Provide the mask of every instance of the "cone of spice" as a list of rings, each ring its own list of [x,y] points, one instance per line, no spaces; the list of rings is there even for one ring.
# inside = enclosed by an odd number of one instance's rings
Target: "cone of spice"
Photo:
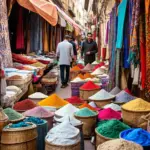
[[[41,106],[51,106],[57,108],[59,108],[66,105],[67,103],[68,105],[68,102],[62,99],[57,95],[56,94],[52,94],[52,95],[45,99],[37,103]]]
[[[71,72],[78,71],[82,70],[77,66],[73,66],[75,67],[71,68]]]
[[[79,104],[84,103],[84,101],[80,99],[80,98],[76,96],[72,96],[72,97],[67,99],[68,102],[72,104]]]
[[[85,102],[85,103],[78,107],[81,109],[84,108],[87,108],[91,110],[96,111],[97,109],[91,106]]]
[[[89,73],[85,73],[84,75],[84,79],[89,78],[94,78],[94,76]]]
[[[83,69],[83,70],[88,71],[92,70],[92,68],[91,64],[88,63]]]
[[[84,75],[80,74],[79,74],[74,78],[78,78],[79,76],[80,79],[84,79]]]
[[[85,67],[81,64],[77,64],[77,66],[81,69],[83,69]]]
[[[13,108],[14,109],[17,111],[25,111],[33,108],[37,106],[32,100],[28,99],[21,101],[16,103]]]
[[[88,81],[88,82],[84,84],[84,85],[79,88],[82,90],[93,90],[100,89],[100,86],[97,85],[91,81]]]

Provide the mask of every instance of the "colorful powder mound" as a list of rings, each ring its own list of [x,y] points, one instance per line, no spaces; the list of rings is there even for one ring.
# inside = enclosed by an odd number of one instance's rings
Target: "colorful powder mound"
[[[75,67],[71,68],[71,71],[80,71],[81,69],[77,66],[73,66]]]
[[[80,74],[79,74],[74,78],[78,78],[79,76],[80,79],[84,79],[84,75]]]
[[[138,98],[136,99],[131,101],[123,105],[122,106],[123,109],[131,111],[150,111],[150,103],[140,98]]]
[[[17,111],[21,110],[19,111],[25,111],[33,108],[37,106],[34,102],[29,99],[27,99],[20,102],[18,102],[14,105],[13,109],[17,110]]]
[[[98,123],[98,127],[96,129],[97,132],[103,136],[109,138],[119,138],[120,133],[125,130],[130,128],[129,126],[123,123],[118,120],[105,120],[103,121],[102,121]]]
[[[100,89],[100,86],[99,86],[95,84],[91,81],[88,81],[88,82],[84,84],[84,85],[80,87],[80,89],[85,90],[93,90]]]
[[[143,146],[150,146],[150,133],[141,128],[136,128],[138,129],[129,129],[122,132],[121,133],[120,137],[121,135],[121,139],[122,138],[129,141],[132,141]]]
[[[121,118],[121,113],[113,110],[114,109],[108,108],[106,109],[104,109],[99,112],[98,119],[101,120],[106,120],[115,119],[120,120]]]
[[[31,124],[24,122],[18,122],[20,123],[16,123],[9,126],[9,128],[19,128],[31,126]],[[7,125],[6,128],[8,127]]]
[[[83,101],[79,98],[80,97],[75,96],[71,96],[73,97],[67,99],[68,102],[72,104],[80,104],[85,102]]]
[[[81,69],[83,69],[85,67],[81,64],[77,64],[77,66]]]
[[[81,109],[84,108],[87,108],[91,110],[96,111],[97,109],[91,106],[85,102],[85,103],[78,107]]]
[[[68,102],[62,99],[58,96],[55,94],[53,94],[47,98],[43,100],[38,103],[40,106],[50,106],[54,107],[59,108],[66,105],[67,103],[68,105]]]
[[[97,114],[97,113],[87,108],[83,108],[81,109],[75,113],[76,116],[85,117],[96,116]]]
[[[27,118],[23,121],[26,122],[31,122],[37,125],[43,124],[44,122],[44,120],[37,117],[31,117]]]
[[[46,118],[54,116],[54,113],[47,110],[42,107],[38,106],[39,107],[36,107],[32,109],[25,112],[24,113],[25,116],[30,116],[42,118]]]
[[[89,73],[85,73],[87,74],[84,74],[84,79],[90,78],[94,78],[94,76]]]
[[[88,63],[84,68],[83,70],[88,70],[86,71],[90,70],[88,71],[92,70],[92,68],[91,64]]]
[[[12,121],[17,120],[23,118],[23,115],[10,108],[6,108],[5,110],[4,108],[4,112],[8,117],[11,122]]]

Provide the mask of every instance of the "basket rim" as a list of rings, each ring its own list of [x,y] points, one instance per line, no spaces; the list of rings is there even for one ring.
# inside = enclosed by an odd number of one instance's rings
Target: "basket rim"
[[[101,88],[100,87],[92,90],[83,89],[80,87],[79,89],[83,91],[91,91],[100,90]]]
[[[96,100],[88,98],[89,101],[99,102],[103,101],[107,101],[112,100],[116,97],[114,95],[114,97],[107,99],[100,100]]]
[[[48,142],[46,138],[45,140],[45,143],[49,145],[60,147],[69,147],[67,146],[71,147],[69,146],[75,146],[79,144],[80,142],[79,140],[77,143],[69,145],[59,145],[53,144]]]
[[[106,137],[97,132],[96,128],[95,127],[95,132],[97,135],[106,139],[109,140],[118,139],[116,138],[112,138]]]
[[[80,118],[84,119],[93,118],[98,116],[98,111],[93,111],[97,113],[96,115],[91,116],[87,116],[81,117],[83,116],[77,116],[74,112],[74,116]]]
[[[15,128],[3,128],[2,132],[6,132],[15,131],[21,131],[30,130],[36,128],[38,126],[36,124],[29,122],[25,122],[31,125],[27,127]],[[11,124],[8,124],[9,127],[12,123],[9,123]]]
[[[121,106],[121,110],[130,112],[139,113],[144,112],[142,113],[146,112],[144,113],[149,112],[150,114],[150,110],[140,111],[127,110],[122,107]]]

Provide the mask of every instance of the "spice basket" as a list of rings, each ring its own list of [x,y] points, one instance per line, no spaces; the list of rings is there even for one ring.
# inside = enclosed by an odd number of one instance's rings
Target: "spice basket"
[[[70,71],[70,80],[74,79],[80,72],[81,71]]]
[[[34,139],[32,140],[27,142],[21,143],[13,144],[9,145],[11,144],[1,144],[0,147],[1,150],[37,150],[36,143],[36,139]]]
[[[81,120],[79,121],[83,122],[83,132],[84,138],[91,138],[92,134],[93,135],[95,127],[96,127],[97,118],[98,114],[98,111],[97,114],[93,116],[85,117],[78,116],[74,115],[76,119]]]
[[[31,141],[37,138],[37,132],[36,125],[32,123],[27,123],[31,125],[30,126],[21,128],[5,128],[2,130],[1,139],[1,144],[11,145],[12,144],[17,144],[24,143],[30,141]],[[12,124],[7,125],[9,126]]]
[[[96,138],[96,148],[101,144],[107,141],[112,140],[114,139],[112,138],[105,137],[100,134],[96,131],[96,130],[95,128]]]
[[[111,103],[113,99],[111,98],[112,99],[100,100],[95,100],[89,99],[87,100],[92,101],[100,108],[101,108],[106,105]]]
[[[82,90],[80,87],[80,99],[83,100],[88,101],[88,98],[93,95],[97,93],[100,89],[99,87],[99,89],[91,90]]]
[[[121,107],[122,111],[121,109],[122,113],[123,122],[133,127],[140,127],[139,124],[139,119],[142,117],[140,116],[146,115],[150,113],[150,111],[132,111],[126,110],[122,108]]]
[[[78,143],[71,145],[63,146],[65,145],[57,145],[49,143],[46,139],[45,142],[45,150],[80,150],[80,140]]]

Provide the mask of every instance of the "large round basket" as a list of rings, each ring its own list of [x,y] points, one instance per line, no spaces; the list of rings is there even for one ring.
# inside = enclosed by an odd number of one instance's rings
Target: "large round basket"
[[[70,71],[70,80],[74,79],[80,72],[81,71]]]
[[[111,103],[113,99],[111,98],[112,99],[100,100],[95,100],[89,99],[87,100],[92,101],[100,108],[101,108],[106,105]]]
[[[99,87],[99,89],[89,90],[84,90],[80,88],[80,99],[87,101],[88,101],[88,98],[93,95],[97,93],[100,89]]]
[[[96,148],[101,144],[107,141],[112,140],[112,138],[105,137],[100,134],[96,131],[96,130],[95,128],[96,138]]]
[[[122,114],[123,122],[133,127],[140,127],[139,121],[141,117],[141,116],[148,115],[146,114],[150,113],[150,111],[132,111],[126,110],[122,108]]]
[[[79,121],[83,122],[83,133],[85,140],[87,138],[91,138],[92,135],[94,135],[94,132],[96,125],[98,113],[96,115],[87,117],[82,117],[74,115],[76,119],[81,120]]]
[[[0,146],[0,150],[37,150],[36,143],[36,139],[34,139],[32,140],[27,142],[15,144],[7,145],[9,144],[1,144]]]
[[[80,150],[80,142],[76,143],[76,144],[64,146],[65,145],[56,145],[49,143],[46,139],[45,142],[45,150]]]
[[[35,124],[31,123],[28,124],[32,124],[30,126],[21,128],[5,128],[2,130],[1,139],[1,144],[18,144],[30,141],[32,141],[32,140],[37,138],[37,128],[36,128],[37,126]],[[7,125],[9,126],[12,124]]]

